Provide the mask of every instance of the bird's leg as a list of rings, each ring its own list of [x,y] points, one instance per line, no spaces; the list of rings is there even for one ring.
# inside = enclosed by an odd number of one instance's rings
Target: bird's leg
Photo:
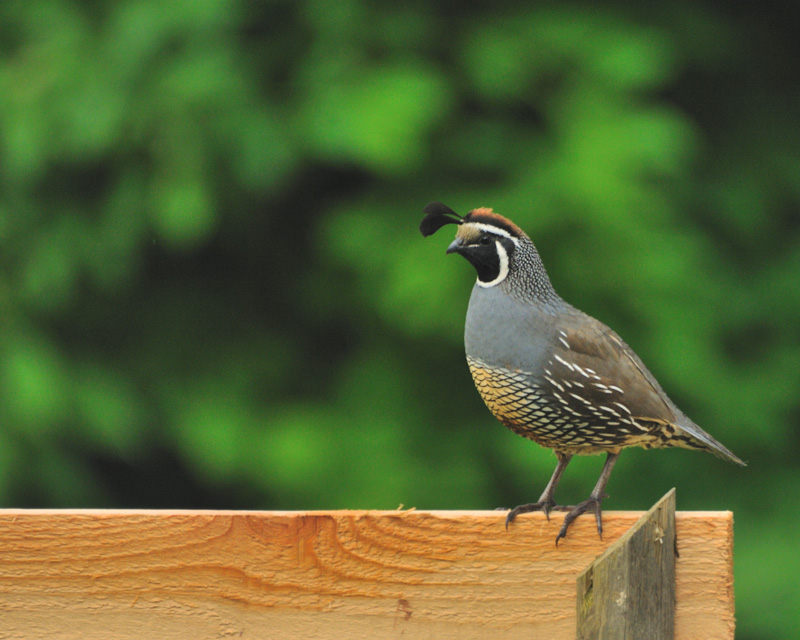
[[[537,502],[518,506],[507,513],[506,524],[506,530],[508,526],[519,514],[537,511],[543,511],[549,521],[549,511],[555,507],[553,495],[563,473],[572,457],[572,454],[568,454],[556,452],[558,463],[556,468],[544,491]]]
[[[617,459],[620,453],[611,453],[609,452],[598,480],[589,498],[574,506],[566,515],[556,540],[556,546],[560,539],[565,537],[569,526],[579,515],[591,509],[594,511],[595,515],[598,533],[602,540],[602,525],[601,502],[605,495],[605,488]]]

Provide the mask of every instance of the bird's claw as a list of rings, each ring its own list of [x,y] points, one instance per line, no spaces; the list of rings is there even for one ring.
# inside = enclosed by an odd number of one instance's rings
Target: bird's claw
[[[549,513],[553,510],[561,510],[565,508],[557,506],[552,500],[546,500],[535,503],[520,505],[509,511],[506,518],[505,523],[506,531],[508,528],[509,524],[513,522],[518,515],[531,512],[539,511],[543,512],[548,520],[549,522]]]
[[[594,510],[598,534],[602,541],[602,516],[601,505],[602,497],[589,496],[589,498],[571,508],[565,517],[556,539],[556,546],[558,546],[559,540],[566,537],[567,530],[573,521],[582,514],[590,510]]]

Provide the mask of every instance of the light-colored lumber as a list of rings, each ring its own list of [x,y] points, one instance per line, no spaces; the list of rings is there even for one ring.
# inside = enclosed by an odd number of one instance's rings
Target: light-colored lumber
[[[646,513],[621,537],[579,575],[577,582],[577,640],[674,640],[676,535],[675,528],[675,492],[673,488]]]
[[[409,511],[253,512],[63,510],[0,510],[0,639],[136,639],[266,638],[275,639],[494,638],[575,638],[576,576],[635,523],[642,512],[605,512],[603,541],[598,539],[593,517],[579,517],[557,548],[554,541],[564,514],[552,514],[549,523],[541,513],[520,515],[506,533],[502,511]],[[677,585],[676,638],[728,639],[733,637],[732,546],[732,515],[728,512],[677,513]]]

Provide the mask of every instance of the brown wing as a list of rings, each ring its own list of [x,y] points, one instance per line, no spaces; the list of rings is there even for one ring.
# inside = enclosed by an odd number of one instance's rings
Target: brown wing
[[[558,330],[552,356],[546,368],[546,379],[573,410],[579,409],[584,414],[588,411],[636,427],[641,431],[650,431],[654,425],[636,423],[637,419],[642,421],[674,424],[676,417],[675,411],[654,379],[641,361],[613,331],[592,318],[589,323],[581,322]]]

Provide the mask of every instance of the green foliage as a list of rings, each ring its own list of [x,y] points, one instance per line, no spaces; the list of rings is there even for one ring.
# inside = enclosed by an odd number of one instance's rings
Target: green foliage
[[[424,204],[439,199],[461,212],[484,204],[510,216],[531,234],[561,295],[616,328],[635,348],[686,412],[751,464],[744,470],[683,451],[625,453],[611,481],[609,508],[645,508],[676,485],[681,509],[731,509],[736,513],[739,638],[789,637],[800,624],[792,538],[800,517],[786,502],[797,493],[800,281],[800,149],[796,10],[777,3],[756,6],[587,4],[481,3],[448,7],[429,3],[299,2],[6,0],[0,4],[0,360],[0,493],[3,505],[273,508],[487,508],[535,498],[556,464],[552,455],[498,427],[473,390],[461,351],[463,317],[474,275],[466,264],[444,254],[447,233],[424,241],[416,230]],[[565,502],[583,498],[600,470],[596,459],[575,461],[559,492]]]

